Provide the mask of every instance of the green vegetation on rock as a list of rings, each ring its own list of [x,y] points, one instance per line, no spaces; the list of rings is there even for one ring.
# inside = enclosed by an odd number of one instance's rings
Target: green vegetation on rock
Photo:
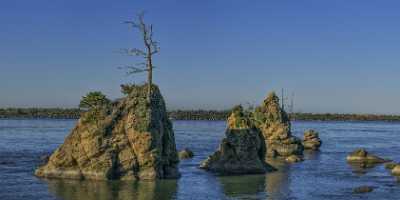
[[[88,109],[94,109],[105,106],[109,105],[111,101],[101,92],[99,91],[93,91],[95,92],[90,92],[85,96],[83,96],[80,102],[79,107],[79,108]]]
[[[88,111],[83,113],[81,118],[65,141],[50,157],[47,163],[36,170],[35,174],[40,177],[53,178],[61,178],[107,180],[113,179],[126,180],[150,180],[166,178],[175,178],[179,177],[177,165],[179,161],[176,149],[174,133],[166,111],[164,100],[157,86],[152,85],[151,103],[147,102],[147,85],[134,86],[128,96],[105,106],[92,107]],[[93,105],[93,99],[97,102],[106,102],[98,93],[87,98],[88,105]],[[88,115],[94,115],[97,123],[87,123]],[[101,98],[92,98],[94,95]]]

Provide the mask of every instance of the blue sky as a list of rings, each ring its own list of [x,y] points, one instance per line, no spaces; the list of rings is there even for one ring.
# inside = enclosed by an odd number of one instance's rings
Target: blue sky
[[[1,0],[0,5],[0,70],[0,107],[77,107],[81,96],[92,90],[101,90],[111,98],[120,97],[119,84],[129,82],[142,83],[145,74],[127,78],[117,67],[135,63],[136,59],[116,53],[119,48],[140,47],[137,33],[121,22],[131,19],[141,10],[146,10],[146,20],[154,25],[156,39],[160,42],[161,52],[155,58],[155,82],[160,85],[169,109],[185,108],[226,109],[235,104],[260,103],[269,91],[284,89],[289,93],[295,92],[295,110],[306,112],[374,113],[400,114],[400,68],[399,64],[400,40],[400,1],[337,0],[333,1],[309,0],[296,1],[282,0],[276,1],[256,0],[252,1],[236,0],[120,0],[116,1],[102,0]]]

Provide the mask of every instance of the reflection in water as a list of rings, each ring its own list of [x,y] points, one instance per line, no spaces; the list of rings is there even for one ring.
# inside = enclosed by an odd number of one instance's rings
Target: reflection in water
[[[112,181],[87,181],[65,180],[47,180],[49,191],[58,198],[66,200],[74,200],[78,199],[93,200],[108,200],[112,199],[125,200],[165,200],[176,199],[177,184],[177,180],[163,180],[152,182],[134,182]]]
[[[265,196],[264,190],[265,184],[265,175],[246,175],[244,176],[230,176],[220,177],[218,178],[222,186],[224,194],[228,197],[230,198],[239,199],[259,199],[259,195]]]
[[[319,160],[320,158],[320,151],[308,150],[304,150],[303,155],[304,153],[304,157],[302,157],[306,160]]]
[[[290,195],[290,188],[289,190],[290,183],[289,179],[290,173],[290,165],[284,162],[285,161],[273,160],[267,160],[268,163],[277,169],[279,169],[276,171],[267,173],[266,178],[266,185],[267,199],[270,200],[282,200],[287,199]]]
[[[284,200],[289,199],[291,191],[290,188],[290,165],[284,161],[278,160],[268,160],[267,162],[277,169],[277,171],[269,172],[265,175],[236,176],[222,177],[218,178],[222,186],[225,195],[230,199],[257,199],[280,200]]]
[[[359,176],[361,176],[372,170],[372,168],[376,167],[376,166],[380,164],[375,164],[359,163],[348,163],[349,167],[350,166],[353,173]]]

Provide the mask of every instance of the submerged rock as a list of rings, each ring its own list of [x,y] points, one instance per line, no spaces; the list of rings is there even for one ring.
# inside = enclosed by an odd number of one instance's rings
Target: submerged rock
[[[253,174],[264,173],[271,169],[264,161],[264,156],[265,148],[259,132],[254,126],[249,117],[245,115],[241,106],[236,106],[228,119],[228,126],[226,132],[226,138],[223,139],[217,151],[202,162],[200,168],[222,175],[247,174]]]
[[[48,162],[36,170],[35,175],[40,177],[53,178],[87,179],[104,180],[116,179],[125,180],[150,180],[166,178],[175,178],[179,177],[177,165],[179,161],[176,149],[174,135],[171,122],[167,115],[164,100],[157,86],[153,85],[151,103],[148,103],[146,97],[147,85],[140,86],[132,86],[131,90],[127,97],[123,98],[116,102],[94,109],[92,109],[83,114],[72,131],[65,140],[65,142],[51,155]]]
[[[253,115],[253,119],[255,124],[262,134],[266,148],[266,158],[272,158],[281,157],[286,158],[292,155],[302,155],[304,149],[300,139],[291,135],[291,126],[289,118],[286,112],[280,107],[279,103],[279,99],[275,93],[270,93],[261,106],[257,107]]]
[[[369,186],[361,186],[353,189],[353,193],[357,194],[368,193],[373,191],[374,189],[373,187]]]
[[[304,134],[304,138],[302,143],[305,149],[316,150],[318,150],[322,143],[322,141],[320,140],[318,132],[317,132],[314,130],[307,130]]]
[[[178,155],[180,160],[193,158],[194,156],[194,154],[190,149],[186,148],[185,149],[179,152]]]
[[[389,162],[389,160],[386,160],[377,156],[371,154],[364,149],[357,149],[349,155],[347,157],[347,162],[352,163],[358,164],[359,163],[367,165],[374,164],[378,164],[382,163]]]

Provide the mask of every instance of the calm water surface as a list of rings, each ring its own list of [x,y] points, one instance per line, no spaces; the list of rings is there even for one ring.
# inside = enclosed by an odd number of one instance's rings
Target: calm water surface
[[[178,180],[167,180],[152,182],[86,181],[58,180],[45,180],[36,178],[32,175],[35,168],[40,162],[41,155],[50,153],[61,144],[66,136],[75,124],[75,120],[0,120],[0,200],[22,199],[47,200],[57,199],[74,200],[78,199],[91,200],[128,199],[149,200],[178,199],[182,200],[199,199],[254,199],[287,200],[303,199],[307,200],[334,199],[350,200],[355,199],[400,199],[400,184],[380,165],[365,171],[361,171],[346,164],[345,159],[346,155],[357,147],[364,147],[378,155],[400,161],[400,123],[370,122],[293,122],[293,130],[295,135],[301,136],[305,129],[312,128],[318,130],[324,143],[319,153],[305,153],[306,161],[289,166],[281,163],[272,163],[280,170],[264,175],[225,177],[216,177],[198,168],[199,163],[216,150],[220,141],[224,135],[225,122],[193,121],[175,121],[174,126],[178,150],[187,147],[193,150],[196,154],[194,158],[180,162],[180,170],[182,177]],[[376,186],[374,192],[368,194],[352,195],[352,188],[362,185]]]

